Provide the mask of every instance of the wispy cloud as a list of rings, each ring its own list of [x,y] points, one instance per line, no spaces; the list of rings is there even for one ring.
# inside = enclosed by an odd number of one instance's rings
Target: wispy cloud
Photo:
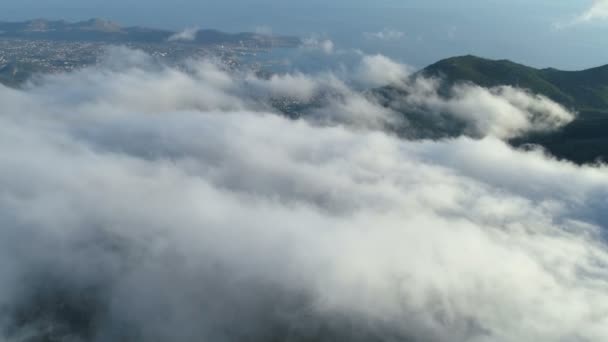
[[[263,25],[259,26],[254,27],[254,31],[255,33],[260,35],[271,36],[273,33],[272,27]]]
[[[372,56],[363,56],[361,63],[355,75],[361,80],[370,86],[375,87],[398,84],[405,81],[407,77],[413,73],[413,69],[405,65],[398,63],[383,55],[374,55]]]
[[[594,0],[592,6],[587,10],[576,18],[576,21],[583,22],[587,22],[597,20],[601,20],[608,19],[608,0]]]
[[[554,29],[558,30],[567,28],[586,23],[601,21],[608,19],[608,0],[593,0],[591,6],[573,18],[569,20],[557,22],[553,25]]]
[[[326,54],[330,54],[334,53],[335,45],[333,41],[329,39],[319,38],[315,36],[304,39],[302,43],[302,47],[309,50],[317,50],[322,52]]]
[[[173,35],[168,38],[168,41],[194,41],[196,38],[197,34],[200,30],[200,28],[196,27],[192,27],[194,28],[188,28]]]
[[[366,32],[363,34],[366,39],[374,40],[387,41],[397,41],[402,39],[406,37],[405,33],[397,30],[385,28],[384,30],[377,32]]]

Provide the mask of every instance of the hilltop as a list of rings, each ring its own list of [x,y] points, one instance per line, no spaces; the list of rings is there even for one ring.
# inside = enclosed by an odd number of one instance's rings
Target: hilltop
[[[552,68],[539,69],[506,60],[493,60],[469,55],[445,59],[424,68],[413,76],[437,77],[443,80],[442,92],[457,83],[469,82],[484,87],[492,87],[506,85],[526,89],[532,93],[545,96],[577,113],[576,119],[557,132],[541,133],[518,138],[511,141],[513,145],[537,144],[542,146],[550,153],[559,158],[579,163],[587,163],[599,160],[608,160],[608,65],[579,71],[564,71]],[[445,136],[455,136],[463,133],[457,123],[451,123],[447,126],[439,126],[419,113],[402,112],[409,119],[413,119],[427,138],[439,138]],[[403,90],[393,87],[386,87],[375,91],[376,96],[384,103],[388,104],[394,99],[404,95]],[[446,91],[445,96],[449,96]]]
[[[565,106],[574,108],[582,112],[608,112],[608,65],[580,71],[564,71],[552,68],[538,69],[506,60],[491,60],[469,55],[467,56],[448,58],[431,65],[421,71],[422,75],[441,77],[449,83],[468,81],[486,87],[491,87],[501,85],[509,85],[527,89],[535,93],[544,95]]]

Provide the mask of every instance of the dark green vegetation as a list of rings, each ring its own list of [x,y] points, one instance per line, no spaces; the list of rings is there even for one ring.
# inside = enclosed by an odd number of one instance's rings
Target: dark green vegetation
[[[505,60],[492,60],[471,56],[448,58],[426,68],[421,72],[426,76],[434,76],[444,78],[449,84],[465,81],[472,82],[481,86],[488,87],[503,85],[509,85],[527,89],[535,93],[544,95],[569,108],[575,108],[581,112],[608,113],[608,65],[581,71],[561,71],[553,68],[537,69]]]
[[[425,68],[419,73],[428,77],[439,77],[445,80],[447,86],[460,82],[471,82],[484,87],[507,85],[526,89],[533,93],[543,95],[578,113],[577,118],[571,123],[557,132],[525,137],[512,141],[516,145],[532,143],[541,145],[558,158],[568,159],[577,163],[585,163],[608,159],[608,65],[581,71],[561,71],[553,68],[537,69],[505,60],[492,60],[471,56],[465,56],[446,59]]]
[[[23,22],[0,22],[0,38],[61,41],[83,41],[117,43],[165,43],[176,33],[171,31],[138,27],[123,27],[116,23],[101,19],[93,19],[86,21],[74,23],[63,21],[52,21],[41,19]],[[207,45],[218,44],[226,44],[265,47],[291,47],[296,46],[300,43],[299,38],[263,35],[252,33],[237,33],[233,34],[212,30],[199,30],[191,41],[181,39],[180,43]]]

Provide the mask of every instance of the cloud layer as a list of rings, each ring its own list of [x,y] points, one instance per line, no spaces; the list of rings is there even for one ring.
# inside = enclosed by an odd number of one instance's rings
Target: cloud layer
[[[509,139],[537,132],[549,132],[560,128],[573,120],[576,115],[562,106],[543,96],[532,94],[525,90],[506,86],[501,86],[488,89],[472,84],[457,84],[446,88],[439,79],[431,79],[416,76],[403,83],[397,83],[379,95],[387,97],[382,100],[388,107],[404,114],[413,126],[405,133],[414,137],[425,137],[427,130],[432,136],[458,136],[463,134],[474,137],[492,136],[504,139]]]
[[[0,330],[8,342],[43,336],[69,341],[198,341],[286,340],[297,341],[605,341],[608,337],[608,256],[602,232],[607,223],[608,171],[605,167],[582,167],[552,160],[537,151],[516,151],[500,140],[508,120],[494,117],[495,102],[504,115],[524,116],[534,125],[527,113],[562,113],[547,100],[510,88],[486,90],[464,86],[454,89],[453,100],[441,99],[429,79],[400,85],[425,105],[455,113],[467,121],[493,121],[480,140],[463,137],[438,141],[408,141],[384,132],[378,121],[393,125],[396,112],[349,88],[351,82],[330,74],[310,75],[298,74],[259,79],[247,73],[230,72],[209,61],[192,61],[179,70],[155,64],[144,55],[123,50],[114,51],[103,66],[63,75],[42,77],[21,91],[0,87],[0,223]],[[334,94],[315,107],[309,120],[292,120],[278,114],[267,99],[285,96],[308,101],[320,94]],[[393,65],[372,56],[361,68],[373,60],[392,69]]]
[[[601,20],[608,19],[608,1],[604,0],[593,0],[593,3],[591,7],[579,16],[577,17],[577,21],[581,22],[585,22],[597,20]]]

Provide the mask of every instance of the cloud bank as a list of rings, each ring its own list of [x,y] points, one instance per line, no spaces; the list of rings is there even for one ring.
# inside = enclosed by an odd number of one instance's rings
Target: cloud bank
[[[458,136],[464,134],[474,137],[490,136],[507,139],[523,136],[530,133],[554,131],[574,120],[575,114],[544,96],[531,94],[525,90],[506,86],[501,86],[488,89],[472,84],[457,84],[446,89],[440,80],[421,77],[414,77],[405,82],[395,83],[396,87],[386,90],[386,98],[381,100],[386,106],[404,114],[415,126],[406,133],[418,137],[425,137],[429,132],[433,136]]]
[[[608,169],[554,161],[537,151],[516,151],[503,142],[497,125],[513,125],[493,112],[497,109],[511,115],[562,110],[547,100],[510,88],[487,90],[463,86],[455,89],[453,100],[442,99],[431,80],[402,83],[412,95],[407,101],[451,111],[487,131],[483,138],[411,141],[384,132],[384,126],[366,124],[381,119],[392,123],[396,112],[350,89],[349,82],[334,75],[280,75],[267,79],[231,72],[209,61],[193,61],[178,69],[155,64],[141,54],[123,49],[110,55],[104,65],[62,75],[41,77],[21,91],[0,87],[0,282],[0,331],[5,341],[48,339],[68,341],[260,341],[279,340],[302,341],[605,341],[608,337],[608,254],[602,233],[607,223]],[[266,101],[280,94],[313,99],[319,92],[336,94],[316,106],[310,119],[289,120]]]

